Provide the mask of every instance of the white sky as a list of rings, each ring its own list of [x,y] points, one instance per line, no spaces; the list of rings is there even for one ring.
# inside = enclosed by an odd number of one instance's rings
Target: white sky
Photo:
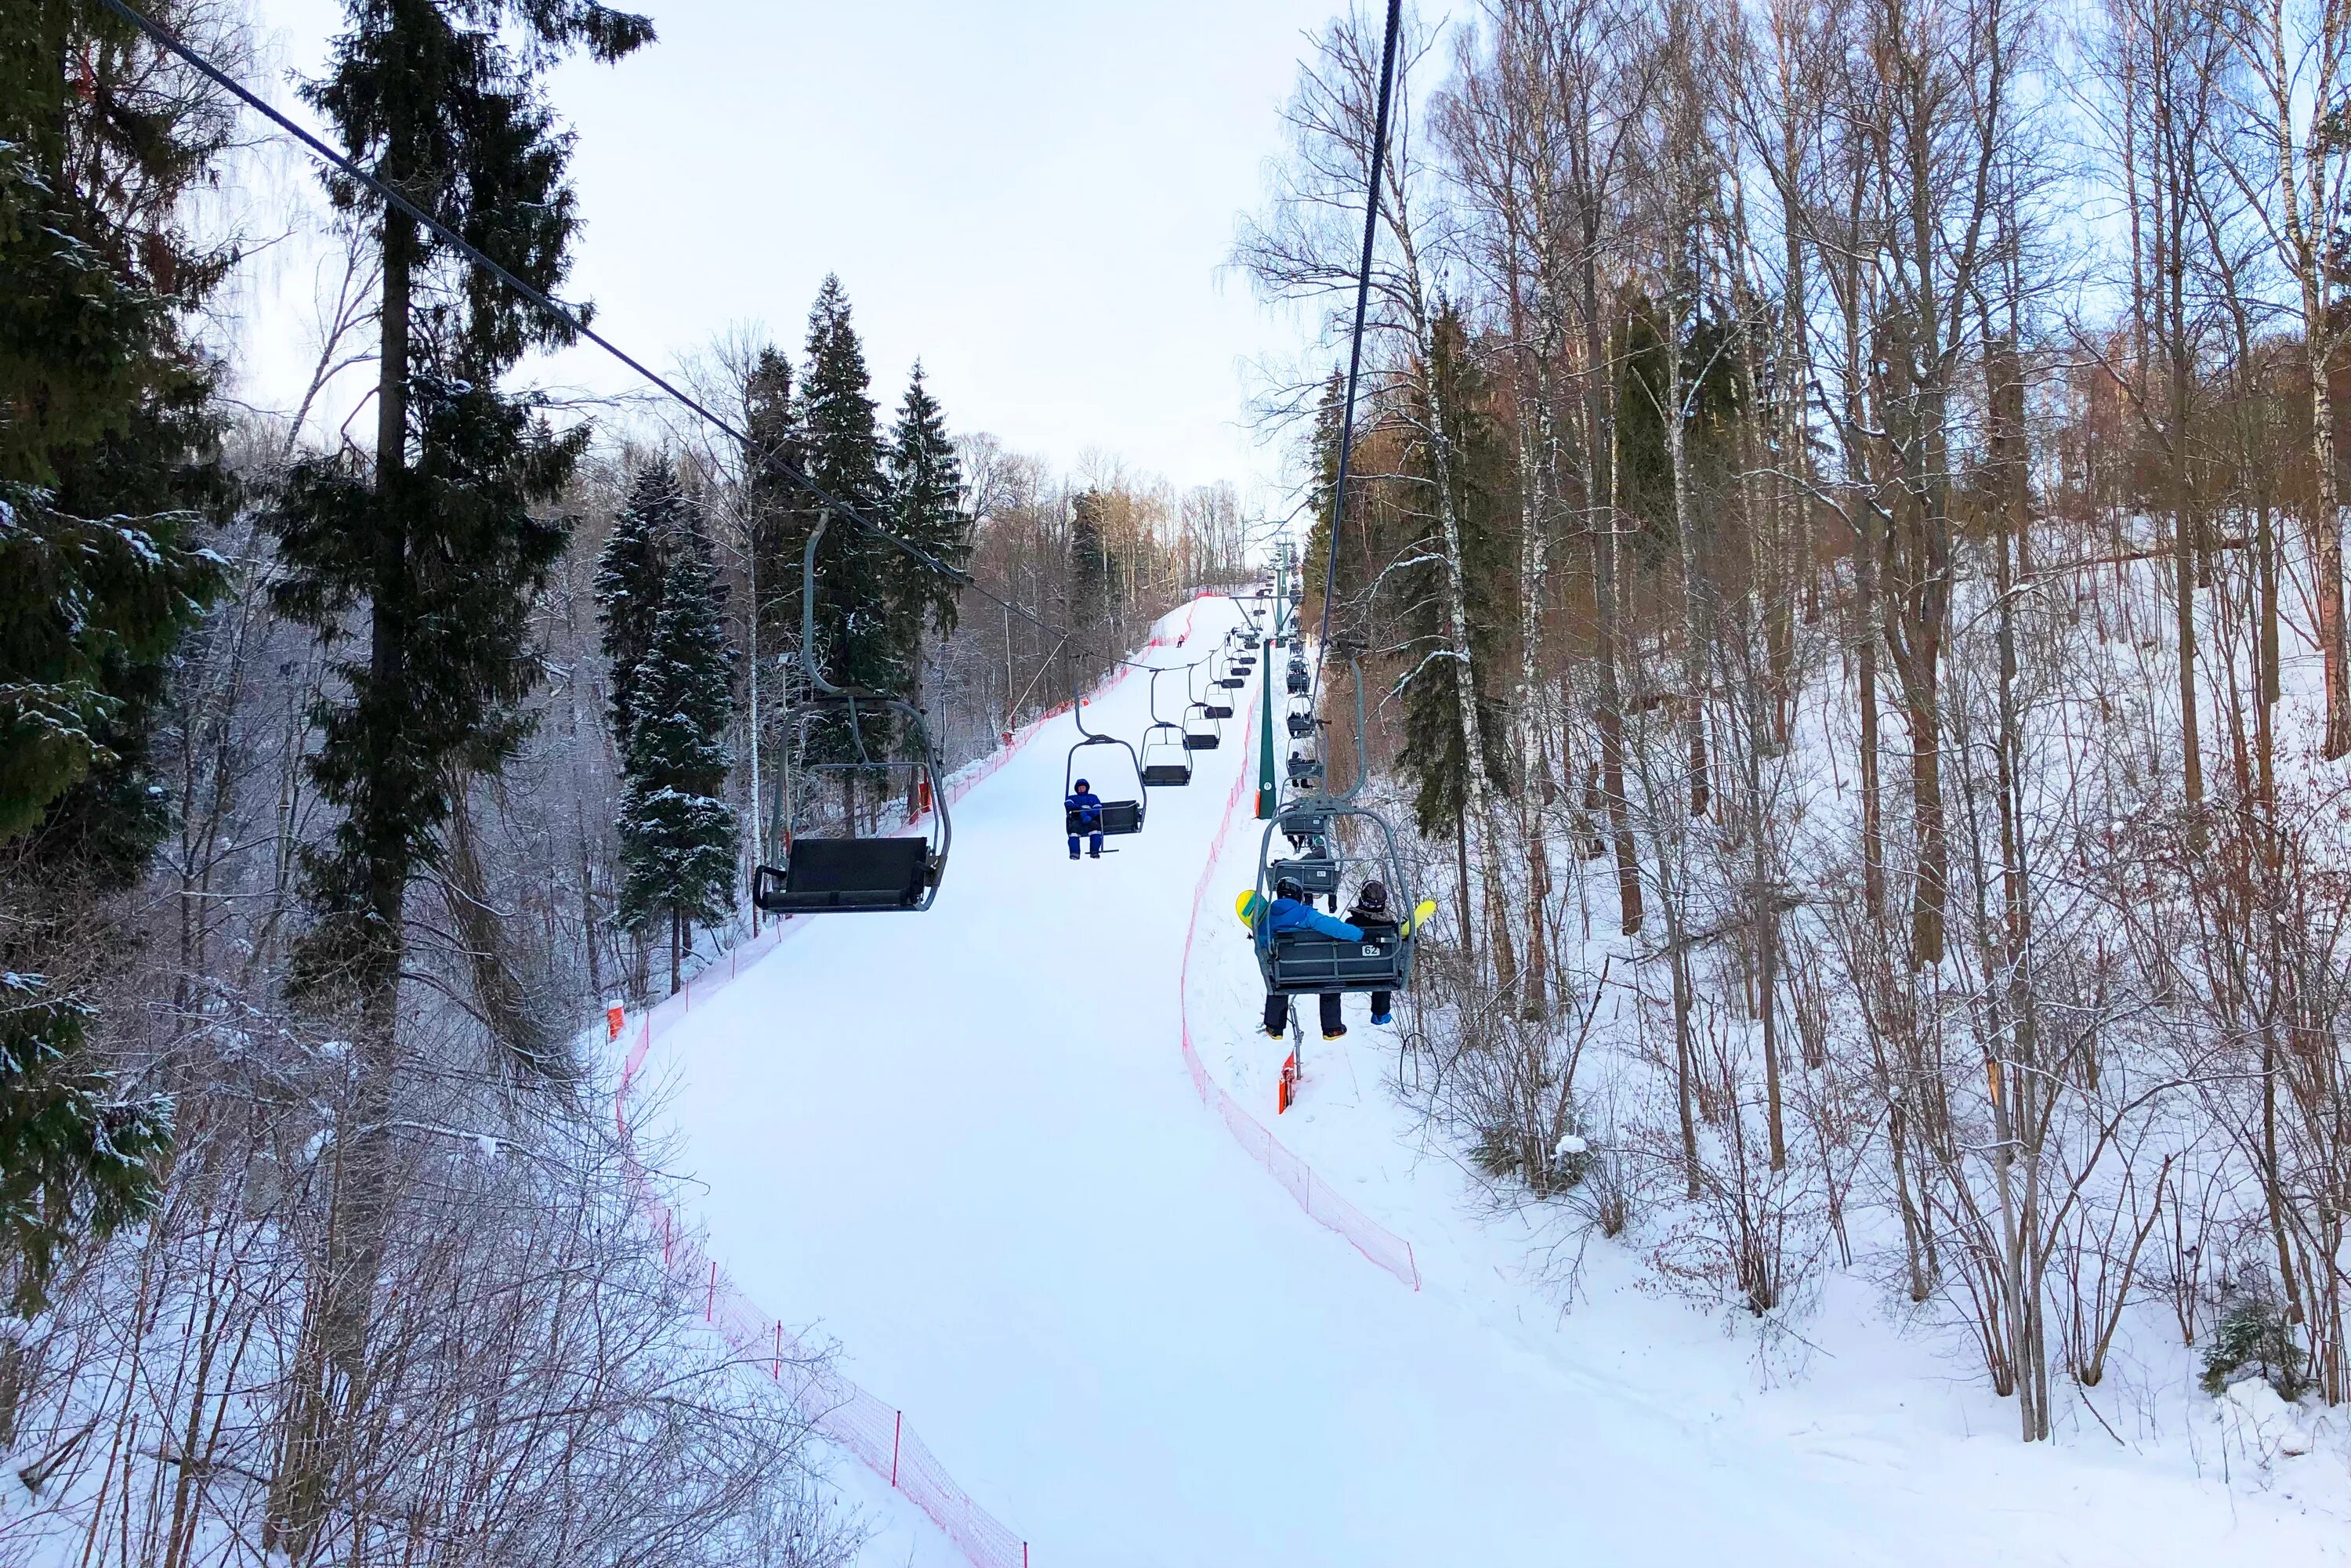
[[[956,431],[983,430],[1068,468],[1092,448],[1183,485],[1231,478],[1253,509],[1277,508],[1283,454],[1249,428],[1252,360],[1292,361],[1302,346],[1302,317],[1261,307],[1226,260],[1242,213],[1257,210],[1299,58],[1336,0],[650,0],[660,41],[616,67],[567,64],[550,83],[557,108],[578,135],[573,171],[586,225],[568,295],[594,300],[601,329],[661,369],[736,328],[760,324],[798,361],[809,302],[828,269],[844,280],[886,415],[919,355]],[[246,397],[264,405],[290,405],[314,350],[311,260],[289,245],[251,269],[237,361]],[[285,74],[317,70],[341,12],[333,0],[254,0],[265,47]],[[587,350],[542,368],[549,381],[609,393],[629,385],[629,372]],[[286,168],[287,190],[316,190],[306,171]]]

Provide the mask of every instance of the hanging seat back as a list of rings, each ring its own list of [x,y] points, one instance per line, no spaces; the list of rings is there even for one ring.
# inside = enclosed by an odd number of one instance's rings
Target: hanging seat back
[[[1074,835],[1101,831],[1106,835],[1132,834],[1140,831],[1144,819],[1143,802],[1135,800],[1105,800],[1095,814],[1099,821],[1099,826],[1081,826],[1081,813],[1074,810],[1065,810],[1065,832]]]
[[[1288,995],[1329,991],[1401,990],[1409,979],[1409,949],[1394,929],[1367,932],[1360,942],[1339,941],[1308,930],[1273,932],[1267,977],[1270,992]]]
[[[922,902],[931,871],[928,843],[922,838],[891,837],[840,840],[802,839],[790,848],[785,868],[759,867],[755,886],[754,900],[764,911],[779,914],[908,908]]]
[[[1327,897],[1339,893],[1342,873],[1339,862],[1326,854],[1311,854],[1274,862],[1269,869],[1268,883],[1276,885],[1284,878],[1294,879],[1311,897]]]

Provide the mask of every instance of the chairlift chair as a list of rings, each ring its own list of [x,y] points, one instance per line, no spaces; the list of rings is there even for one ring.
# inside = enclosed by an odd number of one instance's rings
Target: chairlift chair
[[[1285,819],[1269,822],[1261,841],[1257,893],[1260,901],[1269,901],[1281,879],[1296,879],[1310,895],[1336,897],[1341,883],[1353,873],[1359,888],[1363,880],[1382,880],[1389,891],[1390,906],[1409,918],[1398,930],[1367,931],[1360,941],[1341,941],[1304,928],[1274,933],[1269,920],[1258,919],[1251,936],[1260,971],[1268,994],[1287,996],[1339,992],[1397,991],[1409,987],[1419,911],[1409,895],[1393,831],[1378,813],[1325,798],[1317,803],[1318,811],[1367,821],[1377,830],[1378,850],[1355,857],[1328,852],[1314,859],[1278,857],[1272,853],[1273,836]]]
[[[1235,716],[1231,699],[1224,695],[1219,683],[1214,675],[1214,655],[1203,662],[1211,672],[1205,692],[1195,703],[1211,721],[1228,719]]]
[[[1145,732],[1140,750],[1142,781],[1146,788],[1184,787],[1191,781],[1190,741],[1184,726],[1161,718],[1156,710],[1156,681],[1166,670],[1155,667],[1152,672],[1149,696],[1152,723]]]
[[[1113,747],[1125,753],[1136,787],[1134,798],[1103,799],[1099,809],[1099,827],[1081,826],[1081,813],[1065,809],[1065,832],[1076,835],[1098,831],[1110,836],[1134,834],[1143,830],[1147,810],[1148,780],[1144,778],[1142,760],[1134,747],[1116,737],[1093,733],[1086,727],[1081,693],[1071,709],[1081,738],[1069,750],[1065,767],[1065,796],[1073,791],[1079,773],[1079,753],[1092,747]]]
[[[922,912],[931,907],[944,876],[953,830],[935,752],[919,710],[901,699],[828,684],[814,664],[815,555],[831,517],[823,511],[804,549],[801,661],[810,686],[796,717],[802,729],[826,713],[844,716],[855,758],[810,762],[778,773],[772,809],[773,838],[785,848],[784,864],[755,867],[752,899],[758,910],[778,915],[869,912]],[[929,829],[921,835],[859,836],[853,810],[846,813],[846,835],[821,836],[796,828],[801,804],[818,794],[813,786],[836,774],[845,779],[873,772],[913,774],[916,798],[928,802]],[[869,722],[887,716],[902,721],[912,741],[914,756],[874,758],[865,739]]]
[[[1287,704],[1285,722],[1288,735],[1292,738],[1305,738],[1317,734],[1318,722],[1311,698],[1307,694],[1294,694]]]

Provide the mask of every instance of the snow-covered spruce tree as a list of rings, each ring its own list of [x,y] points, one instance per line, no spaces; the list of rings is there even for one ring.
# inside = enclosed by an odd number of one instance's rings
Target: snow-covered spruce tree
[[[797,647],[799,632],[800,549],[805,540],[806,493],[796,481],[806,475],[805,444],[793,401],[793,372],[787,358],[769,345],[756,353],[743,381],[744,430],[749,439],[742,455],[743,497],[757,600],[746,612],[757,618],[757,645],[772,670],[775,659]]]
[[[828,276],[812,308],[798,396],[799,425],[808,476],[824,492],[877,521],[888,515],[889,486],[875,404],[870,395],[870,372],[851,318],[850,303],[837,277]],[[889,584],[904,564],[902,556],[847,518],[836,517],[819,550],[815,623],[820,662],[833,683],[888,691],[904,689],[908,673],[889,633]],[[803,496],[799,505],[804,526],[796,531],[795,550],[814,525],[818,504]]]
[[[662,599],[665,552],[683,527],[688,506],[669,463],[660,460],[643,466],[634,480],[598,561],[593,585],[608,674],[609,722],[615,749],[625,758],[631,746],[640,672],[652,647]]]
[[[812,307],[796,402],[799,450],[807,477],[829,495],[873,520],[887,519],[890,490],[868,368],[839,277],[828,275]],[[813,657],[826,679],[837,685],[897,694],[910,692],[915,674],[912,653],[893,634],[892,584],[917,568],[896,550],[846,517],[834,517],[818,553]],[[806,759],[837,761],[854,758],[858,743],[843,713],[822,710],[805,730]],[[817,524],[820,504],[801,493],[778,534],[795,576],[805,539]],[[896,739],[884,714],[861,709],[858,731],[869,754],[883,753]],[[844,772],[841,810],[852,818],[859,812],[859,774]],[[877,774],[869,810],[889,784]],[[799,597],[790,600],[797,622]]]
[[[410,1064],[402,1028],[411,885],[440,860],[442,830],[467,778],[500,769],[524,734],[517,706],[537,675],[525,653],[529,611],[568,531],[547,509],[572,473],[587,433],[555,434],[535,398],[507,396],[499,382],[528,350],[567,342],[570,331],[347,177],[328,182],[345,220],[375,236],[382,270],[375,444],[371,462],[346,454],[298,465],[275,517],[284,569],[278,609],[351,652],[335,664],[310,769],[319,795],[343,814],[331,840],[305,855],[303,885],[315,919],[296,950],[296,990],[355,1041],[342,1138],[328,1165],[330,1211],[269,1500],[263,1547],[304,1563],[318,1550],[336,1508],[330,1487],[365,1427],[370,1322],[400,1181],[394,1101]],[[557,289],[566,274],[577,221],[567,173],[569,145],[542,94],[542,73],[575,49],[614,61],[651,40],[649,21],[586,0],[350,0],[327,76],[304,89],[350,156],[537,288]]]
[[[895,532],[944,563],[960,569],[967,563],[972,550],[973,521],[962,507],[963,474],[939,405],[928,391],[920,361],[914,365],[891,440],[887,476],[890,487],[892,527]],[[893,638],[912,655],[917,652],[926,622],[931,632],[945,637],[955,630],[956,601],[953,580],[901,557],[900,569],[892,574],[890,596]]]
[[[113,904],[141,873],[165,824],[149,759],[171,656],[214,580],[210,562],[192,547],[201,524],[225,512],[230,488],[216,457],[214,370],[183,335],[182,319],[218,281],[223,261],[193,251],[172,221],[180,193],[204,177],[226,130],[205,99],[159,69],[126,26],[89,6],[38,0],[12,9],[0,36],[0,1298],[20,1313],[43,1304],[61,1248],[139,1218],[156,1199],[155,1166],[171,1138],[166,1102],[125,1096],[91,1056],[96,990],[123,949]],[[7,1442],[13,1375],[0,1366],[0,1445]]]
[[[733,757],[726,739],[733,713],[730,652],[723,622],[724,588],[716,572],[707,538],[690,511],[681,508],[675,528],[662,544],[659,597],[647,645],[632,675],[624,753],[625,793],[620,829],[623,877],[619,916],[623,925],[641,931],[665,917],[669,928],[671,991],[678,988],[684,948],[693,926],[720,918],[730,906],[737,852],[737,816],[725,793]]]

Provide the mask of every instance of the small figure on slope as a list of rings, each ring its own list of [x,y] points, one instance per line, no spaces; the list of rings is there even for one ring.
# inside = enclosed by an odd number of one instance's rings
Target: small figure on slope
[[[1068,843],[1070,858],[1074,861],[1080,858],[1080,838],[1081,833],[1090,835],[1090,853],[1092,858],[1101,858],[1103,849],[1102,800],[1092,791],[1089,780],[1082,778],[1075,780],[1073,791],[1065,798],[1065,824],[1069,830]]]

